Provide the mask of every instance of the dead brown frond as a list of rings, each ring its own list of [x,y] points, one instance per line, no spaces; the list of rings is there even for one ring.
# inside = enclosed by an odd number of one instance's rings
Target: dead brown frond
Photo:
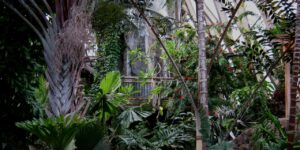
[[[50,82],[50,89],[49,96],[50,104],[48,109],[49,115],[65,115],[71,113],[76,113],[81,110],[82,106],[86,103],[83,100],[82,91],[80,85],[80,74],[84,64],[84,57],[86,53],[87,47],[86,45],[90,39],[90,14],[85,10],[89,7],[87,2],[83,2],[78,5],[73,5],[70,10],[69,14],[69,18],[64,22],[62,27],[57,34],[55,43],[54,54],[54,58],[50,60],[52,64],[56,66],[52,68],[50,66],[47,71],[47,77],[48,81],[55,79],[56,81]]]
[[[3,3],[14,11],[18,15],[33,29],[40,39],[44,49],[44,54],[46,65],[47,65],[46,78],[49,84],[48,103],[46,110],[48,116],[72,115],[79,112],[85,103],[83,99],[82,89],[80,85],[80,74],[84,64],[84,59],[87,49],[87,45],[90,40],[90,35],[91,27],[90,20],[96,1],[94,0],[77,0],[55,1],[56,10],[52,11],[47,1],[43,0],[46,10],[42,10],[35,0],[23,1],[25,0],[19,0],[20,4],[25,8],[30,16],[34,18],[34,22],[29,20],[25,15],[7,1],[6,0],[2,0]]]

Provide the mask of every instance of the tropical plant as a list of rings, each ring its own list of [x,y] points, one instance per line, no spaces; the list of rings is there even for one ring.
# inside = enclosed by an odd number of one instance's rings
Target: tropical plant
[[[262,11],[267,18],[271,20],[273,24],[280,24],[283,26],[290,26],[284,30],[287,31],[284,33],[293,33],[294,31],[296,15],[295,12],[295,7],[293,7],[293,1],[279,0],[275,0],[263,1],[255,0],[255,4],[256,3],[258,8]]]
[[[128,25],[127,17],[125,13],[125,7],[121,4],[116,3],[118,2],[108,1],[99,1],[97,4],[92,16],[92,23],[95,34],[97,38],[97,47],[98,45],[97,55],[99,59],[96,63],[95,67],[96,71],[94,74],[97,78],[96,79],[99,83],[106,73],[119,70],[121,65],[120,61],[122,52],[125,48],[123,38],[123,34],[125,33],[125,29]]]
[[[128,128],[130,124],[134,123],[132,122],[144,121],[142,120],[148,117],[153,113],[150,112],[141,110],[137,110],[137,107],[131,107],[127,109],[122,112],[118,117],[118,120],[119,118],[121,124],[126,128]]]
[[[105,122],[106,121],[113,115],[117,112],[119,106],[126,104],[129,96],[134,88],[131,86],[125,87],[121,87],[121,77],[119,72],[113,71],[108,73],[107,73],[100,83],[98,91],[95,96],[92,106],[92,111],[93,113],[94,111],[101,121]]]
[[[47,144],[49,144],[50,147],[55,150],[74,150],[75,148],[75,139],[74,139],[76,134],[80,129],[81,128],[89,123],[89,121],[84,120],[77,116],[59,116],[61,117],[42,119],[35,119],[31,121],[28,121],[16,123],[16,126],[20,128],[24,129],[30,132],[38,137]]]
[[[80,74],[82,69],[86,48],[84,44],[88,43],[90,36],[89,31],[90,31],[89,27],[91,14],[94,5],[93,1],[84,1],[78,0],[65,3],[61,1],[55,1],[56,8],[54,13],[49,5],[47,1],[43,1],[45,9],[44,11],[35,1],[26,2],[21,0],[20,3],[35,20],[31,21],[10,3],[4,0],[5,5],[10,8],[26,22],[38,36],[44,48],[44,53],[45,61],[47,65],[46,78],[49,84],[49,90],[48,95],[49,101],[46,113],[49,116],[57,116],[70,114],[79,112],[84,104],[80,87],[79,89]],[[50,19],[46,19],[48,15]]]
[[[33,108],[34,114],[40,117],[41,118],[46,117],[45,111],[48,101],[47,91],[48,89],[46,80],[42,77],[40,77],[38,81],[38,87],[34,89],[33,94],[34,98],[31,101]]]
[[[169,121],[173,121],[170,125],[167,121],[163,122],[156,122],[154,127],[148,126],[147,123],[141,121],[136,125],[132,126],[129,128],[124,130],[123,134],[119,135],[119,140],[121,147],[129,149],[190,149],[194,148],[194,138],[193,133],[195,132],[193,126],[193,117],[192,113],[182,113]]]
[[[232,150],[234,148],[234,144],[231,142],[221,142],[223,143],[219,143],[208,148],[210,150]]]
[[[263,113],[263,117],[265,117],[264,121],[262,123],[255,125],[254,129],[255,129],[253,138],[254,144],[254,149],[269,149],[278,150],[285,149],[287,145],[287,134],[285,130],[282,126],[278,118],[271,114],[270,111],[265,111],[267,112]]]
[[[151,140],[153,145],[156,147],[163,149],[171,148],[174,149],[185,149],[185,148],[188,144],[192,144],[192,141],[194,141],[194,137],[192,136],[192,132],[187,132],[190,131],[186,128],[190,128],[190,127],[182,125],[183,124],[175,125],[169,125],[162,123],[158,123],[156,128],[154,130],[155,135],[153,136]]]
[[[147,138],[146,140],[146,136],[148,136],[149,131],[147,129],[143,129],[138,131],[132,130],[125,130],[123,135],[119,135],[120,141],[120,145],[119,147],[130,150],[139,149],[145,150],[151,148],[153,148],[152,144]]]
[[[88,149],[93,150],[100,150],[98,149],[105,150],[109,150],[110,148],[110,144],[107,139],[107,128],[106,126],[102,126],[102,124],[99,120],[95,119],[96,120],[93,120],[87,124],[80,128],[76,134],[75,139],[76,150],[84,150]]]
[[[31,29],[25,24],[23,24],[21,19],[0,1],[0,24],[1,28],[0,41],[0,82],[1,88],[0,97],[0,119],[4,122],[0,126],[0,144],[2,149],[21,149],[34,140],[29,138],[28,137],[28,132],[16,127],[15,122],[27,120],[33,118],[34,114],[32,107],[30,104],[31,99],[33,99],[33,94],[34,88],[38,86],[38,76],[42,76],[45,70],[43,56],[41,43],[39,42],[37,37]]]

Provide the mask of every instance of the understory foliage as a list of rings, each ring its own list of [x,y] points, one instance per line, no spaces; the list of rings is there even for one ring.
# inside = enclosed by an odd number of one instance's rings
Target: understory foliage
[[[39,148],[43,145],[48,145],[48,148],[72,150],[76,148],[79,149],[84,149],[88,147],[102,149],[163,149],[167,148],[176,149],[189,149],[193,147],[194,142],[193,133],[194,133],[193,122],[194,117],[192,113],[183,113],[167,117],[166,114],[150,111],[149,108],[135,107],[125,107],[126,101],[133,89],[132,87],[121,87],[120,73],[116,72],[109,72],[99,84],[99,90],[92,103],[91,108],[88,112],[86,118],[82,118],[78,116],[65,116],[43,119],[43,118],[17,123],[17,126],[30,132],[41,140],[40,144],[36,143]]]
[[[57,150],[61,149],[70,150],[75,149],[75,147],[74,138],[77,132],[84,126],[88,124],[88,122],[86,122],[81,119],[77,116],[59,116],[61,117],[42,119],[43,118],[37,119],[35,119],[31,121],[26,121],[22,123],[17,123],[16,125],[17,127],[22,128],[30,132],[35,135],[43,141],[47,143],[52,149]]]
[[[258,82],[251,69],[248,68],[249,59],[244,55],[236,56],[224,55],[220,57],[218,62],[214,63],[210,75],[209,89],[214,89],[209,91],[209,109],[210,115],[209,126],[211,132],[207,138],[207,144],[216,146],[222,142],[224,147],[230,139],[240,134],[243,130],[252,126],[252,122],[259,122],[263,120],[262,116],[268,108],[267,104],[272,94],[273,89],[271,85],[266,82],[253,96],[253,91],[256,87]],[[195,39],[195,31],[187,26],[186,28],[182,27],[182,28],[174,32],[173,39],[165,41],[168,49],[179,65],[189,87],[195,95],[197,90],[196,77],[197,58],[196,56],[197,50]],[[182,92],[183,87],[180,82],[178,83],[169,84],[169,87],[165,85],[161,88],[161,93],[163,98],[171,96],[168,100],[168,105],[163,106],[171,112],[187,111],[187,97],[186,93]],[[207,45],[210,46],[210,38],[208,38]],[[251,100],[251,105],[247,104]],[[170,71],[172,71],[172,67],[170,66]]]
[[[23,23],[19,23],[23,21],[0,1],[0,24],[1,28],[0,41],[0,83],[1,87],[0,98],[0,117],[1,121],[0,130],[0,144],[5,143],[5,146],[0,148],[15,149],[22,149],[34,139],[27,139],[28,133],[23,130],[16,127],[15,122],[31,119],[35,116],[30,104],[30,100],[34,99],[33,90],[38,84],[39,80],[39,76],[43,75],[45,70],[41,43],[39,42],[37,37],[27,25]]]

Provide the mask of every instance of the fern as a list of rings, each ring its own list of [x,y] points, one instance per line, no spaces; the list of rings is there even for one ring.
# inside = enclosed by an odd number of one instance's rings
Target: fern
[[[46,80],[42,77],[39,77],[38,82],[38,87],[34,89],[33,94],[34,98],[31,102],[33,106],[33,108],[34,114],[40,117],[44,117],[46,116],[45,111],[46,106],[48,102],[48,95],[47,97],[48,89]]]

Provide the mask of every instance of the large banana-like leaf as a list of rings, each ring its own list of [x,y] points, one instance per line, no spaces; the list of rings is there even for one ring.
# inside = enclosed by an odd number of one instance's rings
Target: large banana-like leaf
[[[112,71],[107,74],[106,75],[102,81],[101,81],[100,85],[100,89],[102,89],[103,94],[114,93],[121,85],[121,78],[120,73],[116,71]]]
[[[100,90],[97,94],[96,99],[97,102],[99,107],[98,110],[98,115],[101,121],[102,120],[106,120],[110,118],[112,114],[114,114],[119,106],[124,103],[127,103],[127,99],[128,95],[127,93],[117,93],[116,91],[120,88],[121,84],[121,77],[120,73],[116,71],[112,71],[112,72],[107,73],[100,83],[100,87],[99,85]]]
[[[95,121],[96,122],[92,122],[89,124],[80,129],[78,133],[76,135],[76,150],[109,150],[109,146],[108,142],[105,141],[105,131],[106,127],[101,125],[99,122]]]

